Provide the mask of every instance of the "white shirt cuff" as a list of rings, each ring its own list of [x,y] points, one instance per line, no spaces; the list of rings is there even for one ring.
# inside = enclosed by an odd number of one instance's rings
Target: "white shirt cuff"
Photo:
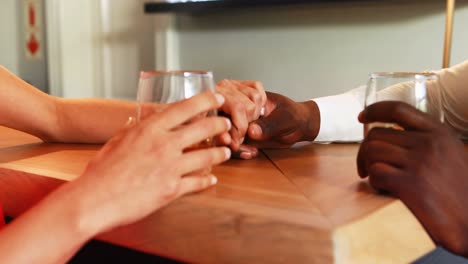
[[[313,100],[317,103],[320,113],[320,129],[315,141],[322,142],[355,142],[363,140],[363,126],[359,123],[357,118],[360,111],[362,111],[362,105],[354,95],[353,96],[353,90],[343,94],[318,98]]]

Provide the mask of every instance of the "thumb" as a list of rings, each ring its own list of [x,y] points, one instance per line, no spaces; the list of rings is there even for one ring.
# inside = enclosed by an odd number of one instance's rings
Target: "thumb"
[[[248,129],[248,135],[250,139],[258,141],[263,141],[278,138],[283,135],[289,131],[293,130],[293,125],[290,121],[292,120],[290,116],[287,111],[281,111],[281,109],[276,109],[268,115],[250,123]]]

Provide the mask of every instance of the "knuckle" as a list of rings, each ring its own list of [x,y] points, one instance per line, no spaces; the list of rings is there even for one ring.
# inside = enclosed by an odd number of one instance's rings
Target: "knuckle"
[[[391,117],[395,119],[403,115],[406,110],[407,106],[403,103],[399,102],[396,102],[391,109]]]
[[[204,177],[198,181],[197,185],[197,189],[203,189],[210,185],[210,178],[208,177]]]
[[[412,113],[415,110],[414,107],[404,102],[400,102],[390,101],[392,102],[388,102],[391,104],[388,111],[389,111],[389,117],[394,120],[398,120],[401,119],[402,116],[407,116],[407,115]]]
[[[414,179],[419,179],[423,178],[424,175],[426,175],[426,166],[427,166],[425,162],[424,163],[422,158],[415,158],[413,161],[411,172],[412,170],[412,172],[410,177]],[[419,183],[420,185],[422,182],[418,180],[418,181],[413,184],[415,184]]]
[[[191,187],[191,191],[197,191],[202,190],[210,186],[210,178],[208,177],[197,177],[195,182],[193,183]]]
[[[236,112],[244,112],[246,111],[246,107],[243,103],[239,102],[235,102],[237,103],[234,103],[233,107]]]
[[[367,149],[366,149],[368,153],[372,153],[373,152],[378,151],[379,147],[379,143],[376,141],[372,140],[368,142],[366,146]]]
[[[252,101],[256,103],[257,104],[261,104],[262,102],[262,96],[260,92],[256,92],[252,93],[251,97]]]
[[[226,153],[223,148],[220,148],[216,150],[216,152],[215,156],[213,160],[213,162],[217,164],[225,160]]]
[[[229,120],[224,118],[217,118],[217,131],[215,131],[219,133],[223,132],[228,131],[229,127]]]
[[[228,85],[229,81],[226,79],[221,80],[218,84],[218,85],[223,86],[224,86]]]
[[[425,134],[421,136],[421,143],[422,147],[427,151],[424,151],[425,154],[430,153],[436,149],[437,149],[438,145],[438,140],[437,140],[430,135],[429,134]]]
[[[204,177],[200,182],[199,189],[204,189],[210,186],[211,184],[211,178],[209,177]]]
[[[251,103],[250,103],[246,105],[245,108],[246,112],[251,116],[254,115],[255,112],[257,108],[255,104]]]
[[[378,164],[374,164],[369,167],[368,172],[369,170],[369,184],[375,189],[379,191],[387,191],[393,193],[396,191],[392,189],[387,178],[382,173],[381,168]]]
[[[201,159],[201,163],[202,167],[207,167],[211,166],[214,162],[215,158],[215,153],[214,155],[213,151],[209,151],[208,154],[204,155],[203,156]]]
[[[377,139],[378,135],[378,130],[376,128],[372,128],[368,133],[365,139],[365,142],[368,144],[373,141]]]
[[[170,135],[164,135],[162,136],[155,136],[151,137],[153,142],[149,145],[151,149],[150,151],[155,154],[158,155],[162,155],[169,158],[172,156],[168,156],[167,153],[173,153],[174,147],[174,145],[169,143],[170,142],[178,142],[174,140],[174,136]],[[179,147],[179,144],[177,144],[176,147]]]
[[[199,129],[202,133],[207,135],[217,133],[219,133],[226,130],[227,126],[226,122],[223,118],[219,118],[215,117],[217,118],[207,118],[204,122],[200,124],[200,129]]]
[[[370,178],[369,176],[370,183],[374,183],[370,185],[378,185],[379,181],[378,182],[379,172],[378,166],[374,165],[376,164],[371,164],[368,169],[368,174],[369,172]]]
[[[217,105],[215,94],[211,92],[205,92],[199,95],[196,95],[186,100],[181,101],[180,100],[180,104],[177,106],[181,113],[182,112],[186,111],[188,109],[203,109],[207,107],[205,106],[210,106]],[[178,103],[177,101],[174,105]]]
[[[206,92],[205,95],[206,93],[205,99],[206,97],[206,104],[211,108],[216,107],[218,106],[218,102],[215,93],[211,92]]]
[[[259,81],[254,81],[253,83],[255,88],[257,88],[257,89],[262,91],[264,90],[263,83]]]
[[[452,137],[457,134],[452,130],[451,129],[447,124],[440,124],[442,123],[438,124],[434,130],[434,136],[437,137],[441,137],[439,136],[446,137]]]
[[[166,185],[165,192],[163,193],[164,199],[169,200],[170,200],[174,199],[177,195],[180,189],[180,185],[178,181],[174,180],[170,180]]]
[[[133,128],[133,133],[131,134],[137,138],[141,138],[145,137],[148,132],[149,134],[149,129],[145,126],[141,124],[139,124]]]
[[[196,179],[198,180],[194,182],[192,187],[194,188],[192,188],[195,192],[195,190],[199,190],[204,189],[207,184],[206,183],[206,179],[202,178],[204,179]]]
[[[371,174],[370,172],[369,177],[369,183],[371,186],[373,188],[377,190],[381,190],[380,182],[379,181],[377,176],[375,175],[377,174]]]
[[[210,150],[210,154],[206,157],[204,165],[209,166],[211,166],[219,163],[225,160],[225,151],[222,149],[224,148],[217,148]]]
[[[217,130],[218,124],[217,120],[212,118],[208,118],[204,120],[206,121],[199,124],[200,126],[200,130],[203,134],[207,134],[212,132],[213,131]]]
[[[239,126],[238,127],[238,133],[240,138],[245,136],[245,135],[247,131],[248,126],[246,125],[241,125]]]

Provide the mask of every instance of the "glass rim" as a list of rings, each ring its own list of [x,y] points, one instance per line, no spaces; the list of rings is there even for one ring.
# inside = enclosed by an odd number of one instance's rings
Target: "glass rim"
[[[140,78],[145,79],[147,79],[153,77],[157,75],[171,75],[175,76],[192,77],[196,76],[207,77],[213,77],[213,75],[212,71],[198,70],[149,70],[147,71],[141,71],[140,74]]]
[[[424,71],[422,72],[373,72],[369,74],[369,77],[374,79],[383,78],[393,77],[398,78],[404,78],[422,76],[429,80],[436,79],[438,75],[434,72],[430,71]]]

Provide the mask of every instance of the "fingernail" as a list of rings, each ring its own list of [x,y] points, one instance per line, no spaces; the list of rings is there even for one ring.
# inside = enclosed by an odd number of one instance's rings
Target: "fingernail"
[[[222,104],[226,101],[225,100],[224,96],[218,93],[216,93],[215,96],[219,106],[224,105]]]
[[[243,137],[241,138],[239,143],[242,144],[244,142],[245,138],[246,137]]]
[[[232,125],[231,121],[227,118],[225,118],[227,125],[228,129],[227,127],[228,132],[230,129],[231,131]]]
[[[265,115],[265,107],[262,107],[260,111],[260,115],[263,116]]]
[[[261,127],[257,124],[252,124],[251,129],[251,133],[254,134],[252,135],[257,137],[261,136],[262,132],[262,131]]]
[[[242,152],[240,155],[241,158],[244,159],[251,159],[253,157],[252,153],[248,152]]]
[[[252,157],[254,157],[258,156],[258,149],[255,149],[255,150],[250,153],[252,153]]]
[[[210,180],[210,184],[213,185],[215,185],[218,181],[217,177],[213,175],[214,176],[211,176]]]
[[[231,155],[231,150],[230,149],[226,147],[225,150],[225,160],[226,160],[230,159]]]

